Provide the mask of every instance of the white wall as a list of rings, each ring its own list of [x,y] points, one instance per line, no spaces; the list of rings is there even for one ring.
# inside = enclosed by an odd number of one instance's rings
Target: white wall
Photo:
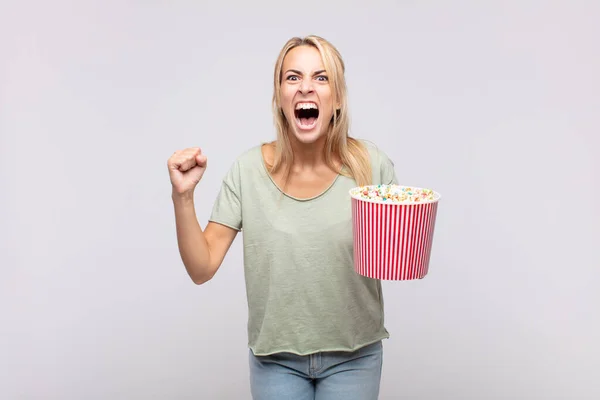
[[[600,399],[599,259],[600,223],[598,208],[600,109],[600,3],[592,1],[392,2],[373,4],[346,2],[250,2],[228,3],[107,1],[85,2],[2,2],[0,10],[0,399],[249,399],[246,341],[246,304],[239,238],[213,281],[199,288],[189,280],[177,254],[166,160],[175,149],[198,145],[209,155],[209,170],[197,191],[198,216],[204,225],[223,175],[239,152],[273,137],[270,109],[272,67],[280,47],[291,36],[317,33],[331,40],[345,56],[353,119],[353,135],[377,142],[395,161],[401,183],[434,187],[442,196],[429,277],[419,282],[385,282],[387,325],[393,337],[386,342],[381,399]]]

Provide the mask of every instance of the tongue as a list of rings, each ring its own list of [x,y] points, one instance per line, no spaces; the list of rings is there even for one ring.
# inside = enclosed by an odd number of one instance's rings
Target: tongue
[[[300,121],[302,125],[304,125],[309,126],[313,124],[316,119],[317,118],[311,117],[309,118],[300,118]]]

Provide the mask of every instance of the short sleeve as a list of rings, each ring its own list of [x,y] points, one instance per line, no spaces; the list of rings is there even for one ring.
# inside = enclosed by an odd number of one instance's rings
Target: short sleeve
[[[240,231],[242,228],[242,211],[240,177],[240,168],[237,161],[229,170],[223,179],[220,190],[215,200],[209,221],[221,224]]]

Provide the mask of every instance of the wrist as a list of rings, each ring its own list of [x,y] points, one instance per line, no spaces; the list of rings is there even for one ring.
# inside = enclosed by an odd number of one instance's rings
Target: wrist
[[[177,205],[192,205],[194,202],[194,196],[193,192],[189,192],[179,193],[174,190],[173,190],[172,194],[172,198],[173,202]]]

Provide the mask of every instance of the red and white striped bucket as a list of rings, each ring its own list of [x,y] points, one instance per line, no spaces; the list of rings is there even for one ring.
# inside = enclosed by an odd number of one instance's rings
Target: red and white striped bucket
[[[356,273],[370,278],[388,280],[405,280],[422,279],[428,272],[438,205],[440,194],[427,189],[396,185],[374,185],[355,188],[350,191],[352,206],[354,249],[354,265]],[[366,191],[384,190],[391,188],[396,191],[400,190],[413,193],[427,191],[430,195],[422,200],[417,197],[405,202],[379,198],[375,200],[363,195]]]

